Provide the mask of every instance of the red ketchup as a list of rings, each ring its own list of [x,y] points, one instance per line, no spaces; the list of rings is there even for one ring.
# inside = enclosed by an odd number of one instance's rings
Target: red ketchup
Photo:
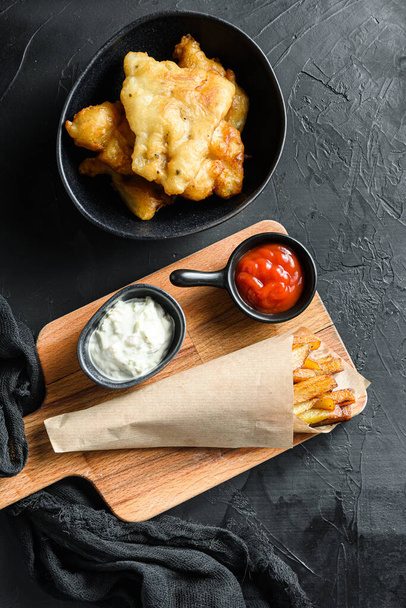
[[[294,306],[300,297],[303,289],[303,272],[297,256],[287,247],[283,245],[274,243],[266,245],[262,245],[247,252],[239,261],[236,269],[235,278],[237,288],[244,301],[258,311],[269,314],[287,311]]]

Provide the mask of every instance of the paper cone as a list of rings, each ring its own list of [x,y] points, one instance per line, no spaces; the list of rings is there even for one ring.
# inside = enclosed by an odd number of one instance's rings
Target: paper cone
[[[97,406],[73,413],[63,414],[45,421],[46,429],[55,452],[174,446],[217,447],[259,447],[290,448],[293,443],[293,420],[292,351],[292,333],[263,341],[111,400]]]

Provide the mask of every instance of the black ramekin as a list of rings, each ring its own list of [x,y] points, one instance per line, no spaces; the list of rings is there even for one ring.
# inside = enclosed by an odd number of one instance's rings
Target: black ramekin
[[[91,380],[99,385],[109,389],[126,389],[137,385],[149,379],[163,369],[178,353],[183,343],[186,331],[186,321],[182,309],[175,299],[165,291],[157,287],[146,284],[135,284],[126,287],[119,291],[102,305],[84,327],[80,335],[77,346],[77,354],[80,365],[83,371]],[[172,341],[162,361],[148,373],[142,376],[124,381],[110,379],[101,373],[92,362],[89,351],[89,341],[92,334],[110,308],[118,301],[126,301],[137,298],[144,298],[148,296],[152,297],[172,318],[174,322],[174,333]]]
[[[194,270],[179,269],[171,273],[170,279],[173,284],[179,287],[206,286],[218,287],[227,289],[234,303],[247,315],[255,320],[267,323],[278,323],[285,322],[301,314],[310,304],[315,294],[317,282],[317,270],[313,259],[307,249],[297,240],[285,234],[270,232],[255,235],[243,241],[232,253],[225,268],[214,272],[202,272]],[[297,256],[301,265],[304,276],[304,287],[301,295],[297,303],[287,311],[271,314],[257,311],[243,300],[238,291],[235,280],[235,273],[237,265],[242,256],[253,248],[270,243],[277,243],[289,247]]]

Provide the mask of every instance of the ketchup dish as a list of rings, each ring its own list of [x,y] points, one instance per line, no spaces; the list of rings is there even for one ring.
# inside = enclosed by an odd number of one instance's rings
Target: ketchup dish
[[[287,311],[297,303],[303,290],[304,282],[303,270],[296,254],[286,245],[275,243],[270,243],[256,247],[244,254],[237,264],[235,279],[238,291],[246,303],[258,311],[271,314]]]
[[[317,273],[314,261],[307,249],[297,240],[283,233],[268,232],[255,235],[243,241],[232,253],[225,268],[212,272],[204,272],[183,269],[172,272],[170,276],[171,282],[178,287],[209,286],[225,288],[236,305],[248,316],[258,321],[269,323],[281,323],[298,316],[309,306],[315,294],[317,282]]]

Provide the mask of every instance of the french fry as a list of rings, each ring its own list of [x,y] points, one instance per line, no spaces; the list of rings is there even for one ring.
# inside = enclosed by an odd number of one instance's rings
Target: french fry
[[[320,376],[316,376],[307,380],[305,380],[294,385],[293,389],[294,395],[294,404],[296,404],[324,394],[337,387],[337,384],[333,377],[328,375],[324,375]]]
[[[320,367],[320,371],[316,371],[316,373],[321,375],[324,374],[333,374],[338,373],[344,370],[344,366],[342,360],[339,358],[335,358],[331,356],[318,359],[317,358],[317,362]]]
[[[301,382],[305,380],[316,376],[316,372],[314,370],[299,368],[301,369],[294,370],[293,373],[293,382],[296,383]]]
[[[312,335],[295,335],[293,338],[293,344],[294,346],[300,344],[309,344],[312,351],[313,350],[317,350],[320,346],[321,342],[316,336]]]
[[[302,367],[304,362],[308,356],[310,349],[310,345],[306,344],[302,344],[304,345],[299,345],[293,346],[292,351],[292,369],[295,370]]]
[[[295,416],[296,415],[297,416],[302,413],[312,408],[312,407],[315,403],[317,400],[317,398],[314,398],[307,401],[296,404],[293,407]]]
[[[353,389],[340,389],[333,391],[338,385],[332,375],[344,371],[344,365],[341,358],[331,356],[327,356],[316,359],[309,358],[310,350],[317,350],[322,342],[314,335],[307,335],[297,335],[293,336],[292,358],[294,403],[294,414],[312,426],[337,423],[351,418],[351,404],[355,402],[355,394]]]
[[[330,393],[327,395],[321,395],[321,398],[328,397],[332,399],[334,403],[343,407],[353,404],[355,401],[355,395],[353,389],[340,389]]]
[[[313,426],[318,426],[326,424],[334,424],[346,421],[351,419],[351,406],[346,406],[340,409],[340,406],[336,406],[335,412],[328,412],[329,416],[325,420],[318,422],[314,423]],[[309,410],[312,411],[314,410]]]
[[[306,411],[299,415],[299,419],[300,418],[307,423],[313,426],[317,426],[321,424],[331,424],[348,420],[351,416],[351,410],[348,411],[347,408],[342,409],[340,406],[336,405],[334,411],[330,411],[323,409],[317,409],[313,408]]]
[[[336,406],[334,400],[328,395],[318,398],[313,407],[315,409],[322,409],[330,411],[334,411]]]
[[[324,409],[316,409],[312,408],[300,414],[298,417],[308,424],[313,426],[314,425],[322,422],[327,419],[332,417],[332,412],[328,411]]]
[[[309,358],[305,358],[307,359],[304,361],[302,368],[307,369],[321,371],[321,368],[318,362]]]

